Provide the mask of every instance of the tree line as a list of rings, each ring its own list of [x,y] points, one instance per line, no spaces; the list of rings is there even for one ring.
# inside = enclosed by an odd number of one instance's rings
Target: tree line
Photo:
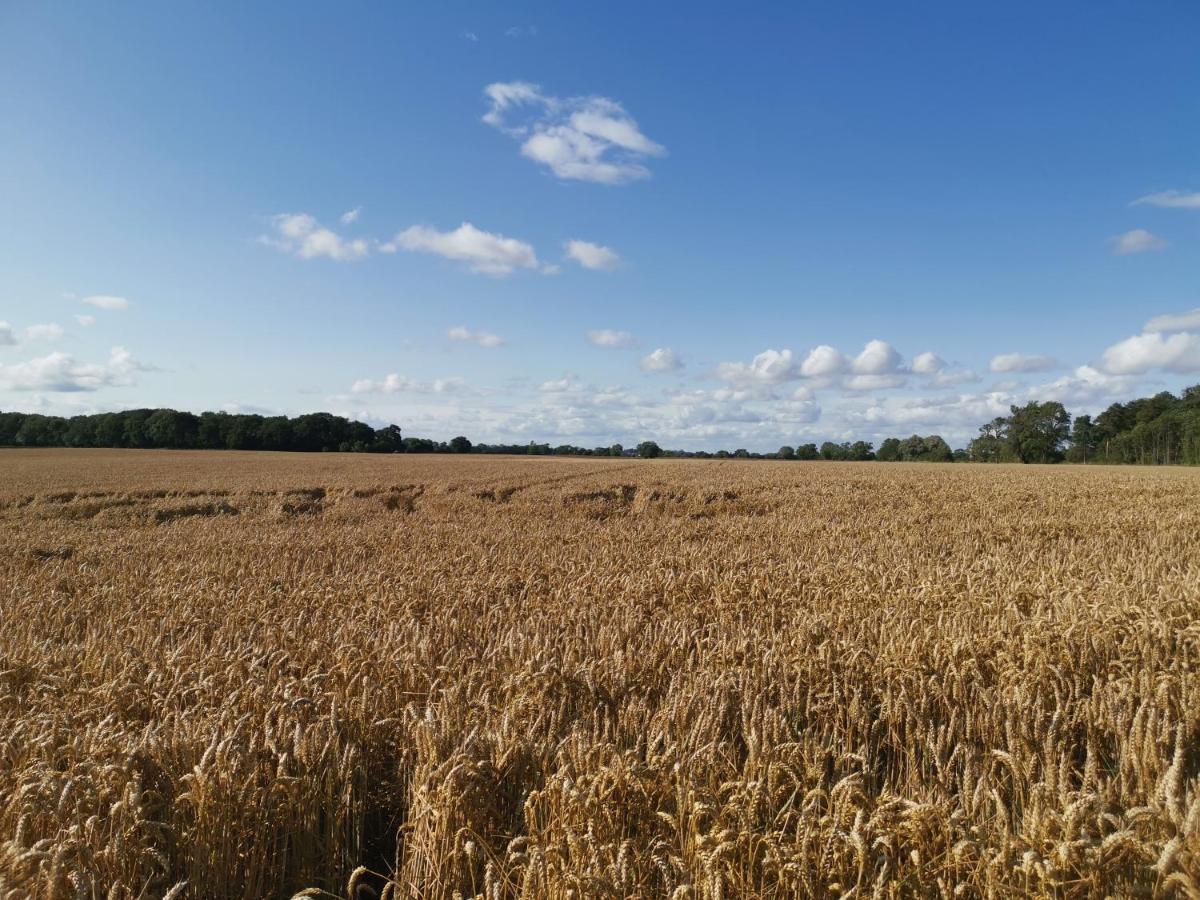
[[[1163,391],[1151,397],[1113,404],[1096,416],[1078,415],[1073,420],[1060,402],[1032,402],[1021,407],[1012,406],[1009,416],[996,418],[982,426],[979,435],[968,447],[968,458],[973,461],[987,462],[1140,464],[1145,465],[1200,464],[1200,384],[1184,389],[1179,396]]]
[[[156,449],[205,449],[352,452],[398,452],[404,450],[400,429],[395,424],[376,429],[366,424],[323,412],[294,417],[218,412],[191,413],[162,408],[63,417],[18,413],[0,413],[0,445],[35,447],[90,447]]]
[[[530,455],[859,461],[980,462],[1151,464],[1200,464],[1200,384],[1183,390],[1179,396],[1165,391],[1149,397],[1111,405],[1100,414],[1071,417],[1059,401],[1030,402],[984,424],[966,448],[954,449],[939,435],[885,438],[877,449],[868,441],[810,443],[783,446],[775,453],[762,454],[745,449],[710,451],[665,450],[652,440],[628,449],[621,444],[593,447],[532,442],[521,444],[475,444],[463,435],[444,441],[402,436],[400,427],[392,424],[379,428],[324,412],[291,417],[211,412],[196,414],[168,409],[142,409],[68,417],[0,411],[0,446],[263,450],[322,452],[526,454]]]

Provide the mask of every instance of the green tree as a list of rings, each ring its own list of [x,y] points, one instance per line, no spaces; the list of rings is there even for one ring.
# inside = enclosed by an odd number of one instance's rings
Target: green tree
[[[608,450],[608,455],[614,457],[619,457],[623,455],[624,449],[622,445],[618,443],[614,443]]]
[[[643,441],[637,445],[637,453],[640,458],[649,459],[656,458],[662,455],[662,451],[658,444],[653,441]]]
[[[1046,463],[1057,462],[1062,459],[1062,446],[1067,441],[1070,430],[1070,417],[1062,404],[1056,401],[1039,402],[1033,401],[1021,407],[1011,406],[1008,421],[1008,443],[1015,456],[1023,463]]]
[[[846,453],[846,458],[852,461],[867,461],[875,459],[875,455],[872,449],[872,442],[861,441],[856,441],[847,448]]]
[[[472,444],[470,440],[464,436],[459,435],[451,439],[450,444],[451,451],[455,453],[469,453],[472,448]]]
[[[980,434],[969,444],[968,453],[971,461],[992,463],[1013,461],[1014,457],[1009,445],[1009,420],[1004,417],[997,417],[979,428]]]
[[[1074,420],[1069,439],[1071,445],[1066,454],[1067,461],[1088,463],[1095,456],[1099,442],[1099,432],[1090,415],[1079,415]]]
[[[145,438],[150,447],[176,449],[193,447],[196,443],[199,429],[199,419],[194,414],[168,409],[157,409],[147,417],[145,424]]]
[[[825,460],[843,460],[846,456],[846,450],[844,446],[833,442],[826,441],[821,445],[820,452],[820,457]]]
[[[882,461],[898,461],[900,458],[900,440],[896,438],[892,437],[886,439],[881,443],[876,455],[877,460]]]
[[[776,455],[778,459],[789,460],[794,460],[796,457],[796,453],[794,447],[788,445],[784,445],[779,450]]]

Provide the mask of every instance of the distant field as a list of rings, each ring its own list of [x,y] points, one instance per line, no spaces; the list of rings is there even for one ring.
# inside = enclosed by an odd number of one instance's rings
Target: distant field
[[[0,451],[0,897],[210,898],[315,896],[544,897],[1200,896],[1200,470],[126,451]]]

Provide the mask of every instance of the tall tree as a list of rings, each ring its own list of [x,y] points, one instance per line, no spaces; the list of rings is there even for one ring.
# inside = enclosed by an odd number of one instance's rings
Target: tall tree
[[[1008,443],[1016,457],[1023,463],[1045,463],[1058,462],[1063,458],[1062,447],[1069,437],[1071,420],[1063,405],[1056,401],[1039,402],[1033,401],[1023,406],[1011,406],[1008,421]]]
[[[637,445],[637,453],[639,457],[649,459],[661,456],[662,450],[656,442],[652,441],[643,441]]]

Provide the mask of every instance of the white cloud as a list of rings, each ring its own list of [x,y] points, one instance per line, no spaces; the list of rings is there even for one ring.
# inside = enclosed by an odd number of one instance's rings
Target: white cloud
[[[60,339],[64,333],[63,327],[56,323],[45,323],[43,324],[36,324],[29,326],[24,329],[24,336],[27,341],[52,341]]]
[[[948,387],[968,383],[978,382],[980,378],[973,370],[967,369],[959,370],[944,370],[936,373],[926,379],[926,383],[933,387]]]
[[[843,385],[846,389],[854,391],[861,391],[891,389],[903,387],[907,380],[903,374],[897,373],[866,373],[850,375],[844,380]]]
[[[1168,246],[1168,242],[1144,229],[1135,229],[1113,237],[1110,242],[1116,255],[1127,255],[1163,249]]]
[[[1007,392],[992,392],[981,395],[969,394],[940,398],[911,398],[895,396],[873,401],[870,407],[860,410],[848,410],[845,415],[846,422],[855,430],[865,424],[875,426],[885,431],[893,429],[928,428],[946,431],[969,431],[995,416],[1008,414],[1010,405],[1016,398]]]
[[[570,375],[560,379],[547,381],[542,383],[540,390],[546,393],[559,393],[564,392],[570,389],[573,383]]]
[[[587,338],[590,343],[597,346],[617,348],[631,346],[634,341],[633,337],[629,332],[607,329],[600,329],[587,331]]]
[[[475,343],[482,347],[496,347],[504,345],[505,341],[499,336],[486,332],[473,332],[462,325],[448,329],[447,335],[451,340]]]
[[[351,388],[352,394],[377,393],[393,394],[402,393],[440,394],[458,391],[466,384],[462,378],[456,377],[435,380],[431,382],[425,382],[392,373],[380,380],[362,379],[355,381]]]
[[[852,364],[852,369],[856,374],[865,375],[881,375],[897,372],[901,361],[899,353],[887,342],[878,339],[869,341],[861,352],[854,360]]]
[[[302,259],[325,257],[337,261],[355,261],[366,257],[369,252],[369,243],[364,239],[348,240],[321,225],[312,215],[305,213],[284,213],[273,216],[271,221],[274,234],[261,236],[259,241]]]
[[[577,262],[582,266],[589,269],[611,271],[617,268],[620,263],[620,256],[609,247],[581,240],[571,240],[566,243],[566,253],[567,257]]]
[[[857,356],[851,359],[832,346],[820,345],[810,350],[802,362],[797,361],[791,350],[765,350],[748,363],[722,363],[717,366],[717,378],[739,384],[772,385],[800,377],[808,378],[823,384],[838,384],[845,389],[854,391],[901,387],[906,381],[900,354],[886,341],[874,340],[868,342]]]
[[[912,364],[912,370],[919,374],[934,375],[943,371],[946,367],[945,361],[932,352],[923,352],[914,357]]]
[[[95,307],[101,309],[113,311],[116,310],[126,310],[130,305],[130,301],[123,297],[103,295],[94,295],[82,298],[81,302]]]
[[[1106,349],[1103,355],[1103,365],[1106,372],[1116,375],[1138,374],[1154,369],[1163,369],[1180,373],[1200,371],[1200,334],[1181,332],[1166,334],[1156,331],[1130,337]]]
[[[749,364],[728,362],[718,364],[716,372],[718,378],[737,384],[752,384],[767,385],[776,384],[796,377],[797,372],[795,360],[790,349],[778,350],[768,349],[755,356]]]
[[[1200,330],[1200,309],[1195,309],[1188,312],[1177,314],[1168,314],[1157,316],[1149,320],[1143,327],[1144,332],[1170,332],[1192,330]]]
[[[967,369],[952,370],[947,367],[947,363],[935,353],[926,351],[914,357],[910,367],[912,372],[923,377],[924,385],[940,388],[978,381],[979,377],[974,371]]]
[[[522,241],[483,231],[465,222],[453,231],[441,232],[426,226],[413,226],[398,234],[393,242],[379,248],[385,252],[394,252],[397,248],[415,252],[431,253],[449,259],[468,263],[470,271],[502,278],[519,268],[548,271],[540,265],[533,247]]]
[[[48,391],[57,392],[94,391],[107,386],[124,386],[134,384],[137,371],[148,371],[149,367],[137,362],[127,350],[121,347],[113,347],[106,362],[98,364],[79,363],[67,353],[57,352],[23,362],[0,366],[0,386],[17,391]]]
[[[93,315],[87,314],[76,314],[74,317],[78,324],[83,327],[89,327],[95,324],[97,318]]]
[[[804,377],[817,378],[827,377],[842,372],[848,365],[846,358],[832,346],[826,345],[819,345],[810,351],[801,365],[800,372]]]
[[[1070,373],[1048,383],[1032,387],[1026,392],[1027,399],[1046,400],[1054,400],[1067,404],[1086,404],[1115,399],[1119,396],[1126,395],[1134,388],[1133,379],[1123,375],[1107,374],[1087,365],[1078,367]]]
[[[559,178],[619,185],[650,176],[644,162],[647,158],[665,156],[666,149],[642,134],[636,122],[618,102],[597,95],[562,99],[543,94],[538,86],[526,81],[490,84],[483,90],[491,105],[483,121],[522,141],[521,155],[547,167]],[[514,113],[524,113],[522,121],[512,125],[508,120]]]
[[[661,373],[676,371],[683,367],[683,362],[671,348],[663,347],[654,350],[642,358],[639,363],[643,371]]]
[[[349,225],[355,223],[359,218],[362,210],[362,206],[358,206],[343,213],[339,218],[340,222],[344,225]]]
[[[18,342],[11,324],[5,321],[0,321],[0,346],[15,346]]]
[[[998,373],[1031,372],[1037,372],[1046,371],[1057,367],[1057,361],[1050,356],[1015,353],[994,355],[989,364],[990,371]]]
[[[1150,205],[1159,207],[1174,208],[1200,209],[1200,192],[1188,192],[1177,190],[1166,190],[1141,197],[1134,201],[1132,205]]]

